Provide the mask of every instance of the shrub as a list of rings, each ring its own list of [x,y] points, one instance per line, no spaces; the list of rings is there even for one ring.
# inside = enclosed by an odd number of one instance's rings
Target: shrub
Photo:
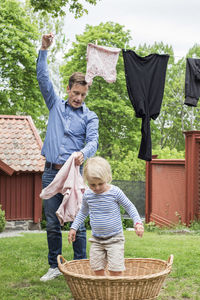
[[[46,229],[46,219],[44,211],[44,205],[42,208],[42,221],[40,223],[42,229]],[[71,225],[70,222],[67,222],[67,224],[66,222],[62,228],[63,231],[69,231]],[[86,229],[91,229],[90,223],[89,216],[88,216],[85,221],[85,225]]]
[[[4,229],[6,224],[5,213],[6,212],[1,209],[1,204],[0,206],[0,232],[3,232]]]
[[[200,231],[200,220],[194,220],[190,222],[190,228],[191,230]]]
[[[154,222],[148,222],[150,223],[146,223],[145,222],[144,227],[147,232],[154,232],[158,230],[158,228]]]

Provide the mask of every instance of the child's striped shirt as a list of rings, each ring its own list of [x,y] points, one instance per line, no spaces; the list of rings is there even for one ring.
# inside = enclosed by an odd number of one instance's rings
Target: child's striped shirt
[[[85,219],[89,215],[90,219],[90,223],[92,230],[93,236],[100,237],[106,237],[113,236],[123,231],[122,223],[121,219],[120,210],[120,205],[123,206],[126,211],[133,220],[134,224],[138,223],[142,223],[140,217],[136,208],[133,203],[129,200],[122,190],[118,186],[111,185],[109,190],[103,193],[99,194],[95,194],[91,189],[87,189],[84,194],[81,208],[72,225],[71,228],[78,230],[79,226]]]

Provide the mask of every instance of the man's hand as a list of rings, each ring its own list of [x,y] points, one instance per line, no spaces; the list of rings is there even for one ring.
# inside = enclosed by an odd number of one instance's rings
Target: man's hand
[[[76,237],[76,230],[72,229],[71,228],[68,234],[68,242],[70,243],[75,241]]]
[[[84,160],[84,156],[82,152],[76,152],[75,163],[75,165],[79,166],[83,164]]]
[[[42,36],[42,43],[41,50],[46,50],[50,47],[53,42],[54,36],[51,32],[50,34],[46,34]]]
[[[137,223],[135,226],[135,231],[138,236],[141,237],[143,236],[144,230],[143,224]]]

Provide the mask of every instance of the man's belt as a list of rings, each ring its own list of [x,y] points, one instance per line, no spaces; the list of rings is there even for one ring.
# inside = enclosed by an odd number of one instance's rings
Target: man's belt
[[[63,164],[59,164],[51,163],[46,161],[45,166],[47,168],[55,169],[56,170],[60,170],[62,168]]]

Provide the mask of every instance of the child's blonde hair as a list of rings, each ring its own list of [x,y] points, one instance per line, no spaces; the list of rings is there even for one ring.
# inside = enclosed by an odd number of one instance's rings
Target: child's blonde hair
[[[99,156],[95,156],[95,157],[90,158],[87,160],[83,170],[83,177],[85,182],[86,182],[91,178],[97,178],[103,181],[103,182],[110,183],[112,180],[112,176],[111,167],[108,161],[105,159]]]

